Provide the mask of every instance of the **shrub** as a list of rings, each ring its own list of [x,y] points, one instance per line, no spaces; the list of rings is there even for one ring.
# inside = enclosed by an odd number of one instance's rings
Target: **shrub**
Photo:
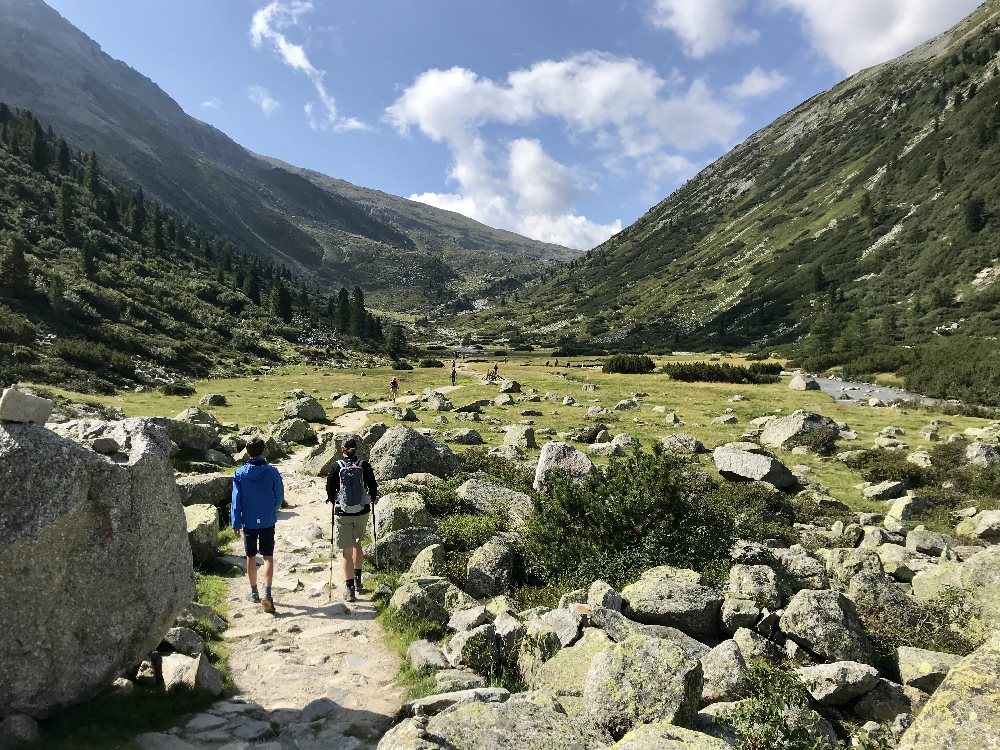
[[[159,389],[164,395],[171,396],[181,396],[186,397],[196,395],[196,390],[191,384],[184,381],[176,381],[174,382],[161,385]]]
[[[437,520],[437,529],[446,547],[450,550],[469,552],[483,545],[497,534],[505,530],[502,520],[495,515],[479,513],[456,513]]]
[[[821,456],[829,456],[834,454],[837,449],[837,442],[839,432],[833,428],[825,427],[808,432],[793,439],[793,446],[802,446]]]
[[[610,461],[604,478],[592,477],[578,485],[558,476],[553,479],[547,494],[536,497],[537,511],[526,526],[522,539],[522,553],[531,583],[558,584],[566,590],[586,585],[599,578],[618,588],[635,580],[644,570],[663,564],[700,570],[711,579],[721,581],[728,572],[730,550],[736,539],[761,540],[774,534],[781,518],[791,516],[791,509],[780,495],[748,485],[719,485],[695,471],[683,458],[658,449],[652,454],[637,452]]]
[[[530,494],[533,492],[533,483],[534,475],[533,470],[518,463],[490,453],[488,446],[473,446],[464,451],[459,457],[466,472],[471,473],[482,472],[492,481],[510,489]]]
[[[655,368],[655,364],[652,359],[647,356],[631,354],[619,354],[611,357],[604,362],[603,367],[603,373],[636,374],[647,374],[652,372]]]
[[[856,464],[852,467],[860,470],[861,477],[866,481],[874,483],[880,483],[886,481],[898,481],[903,482],[910,488],[919,487],[926,483],[927,477],[926,470],[907,461],[905,453],[883,450],[868,451],[856,460]]]
[[[401,371],[414,370],[413,366],[406,362],[402,360],[393,360],[390,367],[394,370]]]
[[[511,346],[511,351],[518,352],[530,352],[534,351],[534,347],[529,344],[517,344]]]
[[[100,342],[58,339],[52,347],[53,354],[70,363],[84,369],[102,373],[108,373],[130,378],[135,376],[135,366],[129,357],[111,349]]]
[[[36,327],[27,319],[11,311],[4,307],[0,306],[0,341],[12,343],[29,344],[34,342],[37,332]]]
[[[739,384],[762,384],[778,382],[782,368],[781,364],[755,363],[749,366],[743,366],[727,364],[714,364],[701,362],[685,364],[668,364],[664,369],[671,379],[683,382],[713,382]]]
[[[421,368],[441,368],[445,367],[445,363],[440,360],[435,359],[431,358],[424,358],[419,360],[418,365]]]

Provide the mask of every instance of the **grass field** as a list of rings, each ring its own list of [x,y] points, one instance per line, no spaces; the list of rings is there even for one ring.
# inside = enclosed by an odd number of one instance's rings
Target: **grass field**
[[[641,392],[641,409],[618,412],[602,419],[613,434],[628,432],[648,447],[660,437],[679,430],[697,437],[710,449],[720,443],[738,440],[753,418],[771,414],[784,415],[800,409],[827,415],[858,433],[858,441],[841,443],[844,449],[871,448],[880,430],[890,425],[902,428],[910,451],[931,446],[920,436],[920,428],[937,415],[924,408],[872,408],[840,404],[821,392],[789,391],[787,377],[775,385],[743,385],[674,382],[664,374],[632,375],[605,374],[594,367],[600,363],[592,357],[561,360],[558,368],[550,366],[556,359],[541,352],[511,357],[509,363],[489,356],[466,361],[457,381],[460,389],[449,396],[456,405],[497,396],[497,386],[483,383],[480,377],[497,362],[502,376],[519,381],[525,393],[554,394],[558,400],[485,407],[478,423],[459,421],[449,414],[447,426],[432,422],[439,414],[417,410],[420,425],[440,429],[471,427],[479,430],[488,445],[502,444],[504,424],[531,421],[537,429],[551,428],[558,434],[594,421],[585,416],[588,406],[610,407]],[[58,397],[116,407],[127,416],[174,416],[209,392],[225,394],[230,406],[209,408],[221,422],[261,426],[280,417],[278,405],[293,389],[302,389],[329,406],[331,393],[355,392],[367,407],[388,398],[388,382],[394,375],[400,379],[400,396],[420,394],[426,389],[450,385],[448,367],[395,371],[385,368],[364,370],[314,369],[299,367],[277,370],[256,380],[252,378],[222,379],[196,382],[197,394],[191,397],[170,397],[158,393],[125,393],[115,396],[87,396],[49,388]],[[814,479],[829,487],[831,494],[858,510],[878,511],[877,505],[861,498],[858,475],[840,462],[812,455],[796,456],[788,454],[780,456],[787,465],[803,464],[812,467]],[[711,361],[745,364],[741,357],[693,355],[656,358],[658,366],[675,361]],[[953,426],[942,429],[942,435],[988,424],[986,420],[964,417],[947,417]],[[663,416],[651,410],[660,405],[676,412],[685,425],[675,428],[668,426]],[[711,423],[730,407],[739,421],[731,426]],[[562,397],[569,395],[577,401],[574,406],[562,406]],[[743,394],[749,400],[730,404],[730,397]],[[543,416],[523,417],[521,411],[541,411]],[[597,392],[584,392],[583,385],[595,384]],[[393,421],[384,415],[373,415],[372,420]],[[330,420],[343,411],[328,409]],[[710,470],[711,460],[701,459]],[[553,438],[539,437],[539,444]]]

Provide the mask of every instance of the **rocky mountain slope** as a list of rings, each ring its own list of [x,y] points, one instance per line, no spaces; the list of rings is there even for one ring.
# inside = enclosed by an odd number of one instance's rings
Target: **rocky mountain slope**
[[[499,313],[492,311],[481,322],[496,333],[536,329],[539,320],[548,340],[579,341],[607,348],[750,347],[800,340],[819,321],[818,351],[857,350],[856,340],[916,343],[942,332],[977,335],[1000,333],[995,313],[998,251],[992,230],[1000,180],[993,167],[1000,142],[999,2],[990,0],[954,29],[894,61],[866,70],[808,101],[742,143],[618,235],[522,294]],[[837,343],[848,332],[855,340]]]
[[[511,260],[524,257],[543,261],[568,259],[573,251],[498,231],[456,215],[365,190],[318,175],[305,176],[285,165],[275,164],[242,148],[220,131],[188,115],[151,80],[104,53],[99,46],[40,0],[0,0],[0,101],[32,110],[41,121],[69,135],[77,148],[105,153],[107,167],[171,208],[258,255],[339,286],[359,284],[372,291],[383,290],[382,300],[404,306],[450,299],[462,292],[481,291],[511,275]]]

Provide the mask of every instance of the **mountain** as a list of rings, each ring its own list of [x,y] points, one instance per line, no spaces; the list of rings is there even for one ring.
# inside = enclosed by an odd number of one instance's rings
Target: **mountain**
[[[360,284],[386,305],[415,307],[453,299],[463,293],[484,293],[512,278],[515,286],[533,273],[576,255],[573,251],[492,229],[471,220],[296,169],[253,154],[211,126],[190,116],[151,80],[104,53],[99,46],[40,0],[0,0],[0,101],[32,111],[40,121],[68,135],[76,148],[100,151],[109,170],[136,185],[174,211],[247,250],[333,287]]]
[[[951,30],[894,61],[864,71],[808,101],[740,144],[611,240],[507,300],[506,305],[466,319],[467,325],[498,336],[535,332],[537,342],[616,349],[753,348],[800,342],[804,354],[823,367],[851,360],[881,346],[900,348],[938,340],[942,335],[980,337],[1000,334],[1000,251],[995,234],[1000,222],[1000,78],[998,74],[1000,0],[990,0]]]

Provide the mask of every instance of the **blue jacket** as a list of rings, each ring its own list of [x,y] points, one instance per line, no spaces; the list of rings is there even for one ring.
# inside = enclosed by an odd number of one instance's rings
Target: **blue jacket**
[[[275,525],[277,520],[277,512],[284,500],[284,489],[280,474],[276,468],[268,464],[263,457],[252,458],[235,472],[233,486],[231,509],[231,525],[234,530],[245,528],[267,528]]]

